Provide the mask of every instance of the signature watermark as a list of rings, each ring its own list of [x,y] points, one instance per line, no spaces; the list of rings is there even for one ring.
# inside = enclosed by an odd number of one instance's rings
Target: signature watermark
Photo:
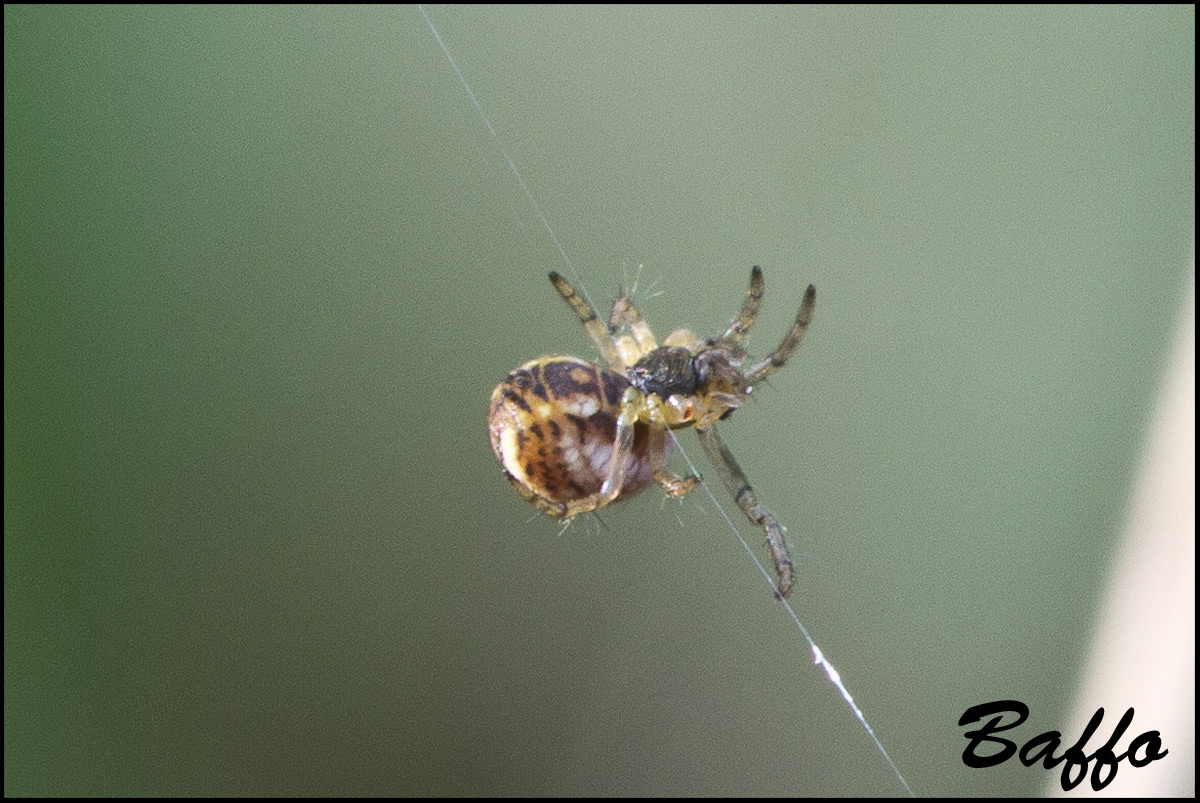
[[[1062,737],[1058,731],[1049,731],[1031,739],[1018,749],[1017,743],[993,734],[1017,728],[1029,717],[1029,707],[1017,700],[1002,700],[969,707],[960,718],[958,725],[969,725],[991,717],[982,727],[963,733],[969,742],[962,756],[965,766],[977,769],[998,766],[1016,754],[1023,765],[1032,766],[1040,761],[1046,770],[1051,770],[1063,762],[1060,781],[1063,791],[1069,791],[1081,783],[1092,764],[1090,784],[1098,792],[1115,779],[1120,761],[1127,759],[1131,767],[1140,768],[1166,756],[1169,752],[1163,748],[1159,730],[1145,731],[1131,741],[1127,750],[1118,755],[1113,750],[1133,720],[1134,708],[1129,708],[1122,716],[1108,741],[1089,754],[1084,754],[1084,747],[1098,729],[1104,717],[1103,707],[1097,710],[1076,742],[1056,756]],[[980,749],[986,741],[999,746],[999,751],[982,755]],[[1002,725],[1005,714],[1015,715],[1015,720]]]

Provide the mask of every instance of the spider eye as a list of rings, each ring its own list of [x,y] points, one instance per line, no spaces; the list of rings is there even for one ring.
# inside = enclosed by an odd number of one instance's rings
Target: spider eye
[[[695,409],[694,404],[691,398],[678,395],[673,395],[667,400],[678,413],[680,418],[680,422],[689,422],[693,420],[695,413]]]

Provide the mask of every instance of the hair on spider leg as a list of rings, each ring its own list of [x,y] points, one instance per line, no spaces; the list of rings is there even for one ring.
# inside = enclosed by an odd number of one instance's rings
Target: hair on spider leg
[[[564,535],[574,526],[584,527],[586,535],[599,534],[603,532],[611,532],[611,529],[597,511],[590,511],[585,514],[573,516],[562,520],[555,537],[560,537]],[[528,521],[544,518],[543,512],[537,512]]]
[[[557,537],[563,535],[570,527],[574,521],[574,518],[567,518],[558,520],[561,525],[557,533]],[[538,510],[531,514],[528,518],[524,520],[523,524],[528,525],[536,521],[544,519],[545,515],[542,511]]]
[[[622,285],[618,298],[623,298],[635,307],[639,301],[655,298],[663,294],[662,290],[655,290],[662,280],[661,275],[643,289],[639,289],[645,264],[639,263],[631,284],[626,262],[622,262]]]
[[[682,512],[688,504],[697,510],[701,510],[702,508],[695,494],[686,494],[681,496],[673,497],[666,494],[660,495],[659,511],[664,512],[668,510],[668,504],[672,501],[676,503],[670,506],[670,512],[681,528],[686,530],[688,525],[683,520]]]
[[[680,512],[684,503],[681,498],[678,503],[671,511],[680,528],[686,530],[687,527]],[[667,497],[663,495],[664,503]]]
[[[611,532],[610,528],[603,518],[599,515],[599,511],[591,511],[588,519],[589,523],[593,522],[598,525],[598,532]]]
[[[628,261],[622,260],[622,281],[620,291],[620,295],[631,299],[635,296],[644,266],[644,263],[639,263],[637,267],[637,271],[631,283],[628,266]]]
[[[665,290],[656,290],[662,278],[661,276],[650,283],[644,290],[642,296],[643,299],[647,300],[659,297],[665,294]]]
[[[638,282],[640,278],[644,263],[639,263],[637,273],[634,278],[632,283],[630,282],[628,266],[628,262],[622,259],[622,274],[621,295],[631,298],[636,291]]]

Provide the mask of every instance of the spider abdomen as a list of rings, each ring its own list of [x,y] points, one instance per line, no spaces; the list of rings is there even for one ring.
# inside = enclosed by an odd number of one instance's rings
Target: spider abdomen
[[[622,396],[629,385],[628,379],[577,358],[557,355],[527,362],[509,374],[492,393],[488,419],[491,446],[508,480],[525,499],[549,515],[564,519],[576,514],[570,503],[597,494],[605,480],[613,453]],[[646,425],[638,422],[617,501],[635,495],[653,482],[649,449],[649,432]]]

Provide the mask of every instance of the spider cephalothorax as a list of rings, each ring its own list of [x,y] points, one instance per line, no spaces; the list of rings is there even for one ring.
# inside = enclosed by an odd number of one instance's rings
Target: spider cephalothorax
[[[702,447],[742,512],[764,531],[779,580],[778,594],[787,597],[795,577],[783,531],[772,513],[760,504],[743,471],[717,432],[716,424],[742,405],[755,386],[785,364],[801,340],[815,305],[815,289],[810,284],[792,327],[774,352],[759,361],[750,361],[741,343],[750,329],[760,307],[763,290],[762,270],[755,266],[741,312],[722,336],[702,340],[686,329],[672,332],[661,346],[627,296],[618,297],[606,326],[593,308],[560,274],[550,273],[551,283],[575,312],[604,359],[604,368],[568,356],[551,356],[528,362],[509,374],[492,395],[488,421],[492,447],[510,483],[528,501],[549,515],[565,520],[631,496],[656,482],[669,496],[683,496],[699,483],[699,476],[679,477],[669,472],[670,430],[695,427]]]

